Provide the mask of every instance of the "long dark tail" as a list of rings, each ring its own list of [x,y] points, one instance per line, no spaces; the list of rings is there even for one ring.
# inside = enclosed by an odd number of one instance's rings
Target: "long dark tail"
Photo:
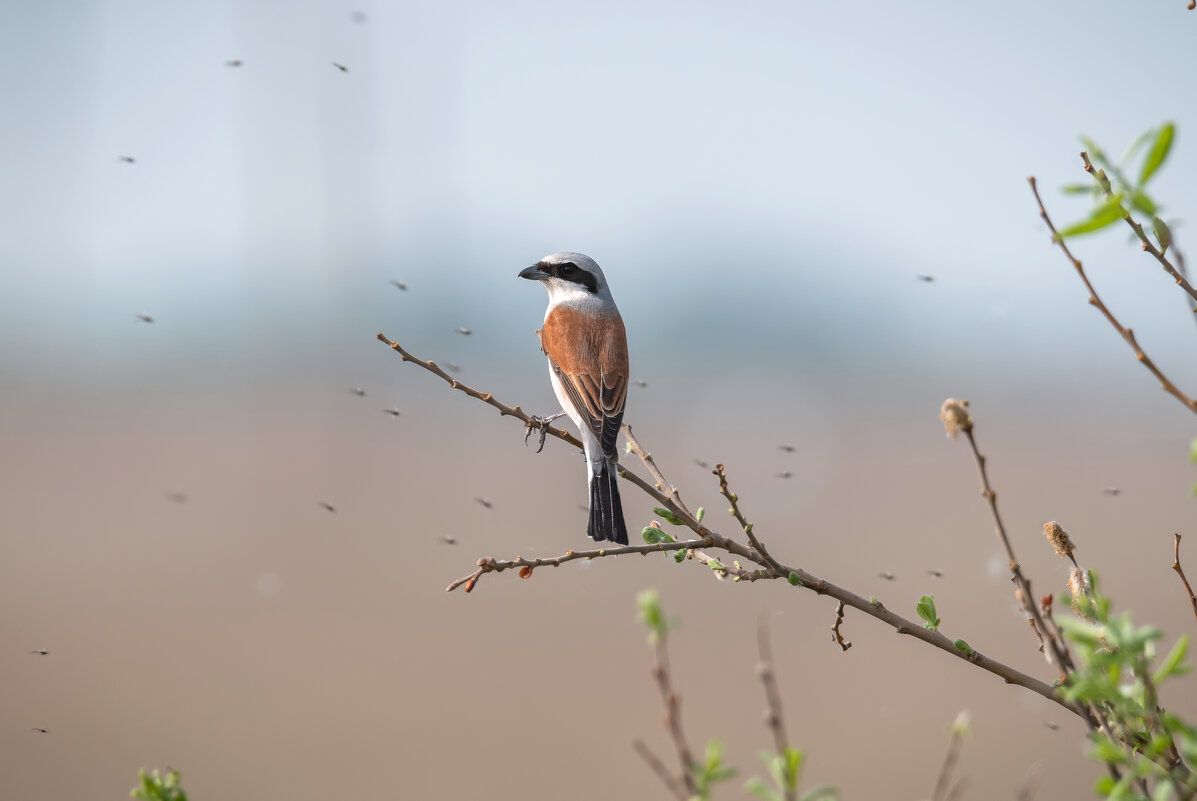
[[[603,459],[601,471],[590,478],[589,519],[587,533],[590,538],[597,541],[612,541],[618,544],[628,545],[628,538],[617,481],[617,468],[611,463]]]

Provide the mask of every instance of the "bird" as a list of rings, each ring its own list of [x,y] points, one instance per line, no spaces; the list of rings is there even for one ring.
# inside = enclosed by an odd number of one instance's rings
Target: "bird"
[[[463,327],[455,329],[456,333],[467,336],[472,335],[472,330]]]
[[[334,61],[333,60],[332,65],[340,71],[344,73],[348,73],[349,71],[347,67]]]
[[[148,314],[144,313],[139,313],[135,315],[137,320],[147,323],[154,323],[154,318]]]
[[[128,164],[134,164],[136,160],[134,157],[126,155],[118,155],[118,161]]]
[[[232,60],[228,60],[224,62],[224,67],[235,68],[242,66],[242,61],[239,59],[234,59]]]
[[[396,407],[392,407],[384,410],[385,413],[395,417],[401,416],[401,411]]]
[[[407,291],[408,288],[406,284],[397,280],[391,279],[390,284],[396,287],[402,291]]]
[[[326,510],[331,513],[335,513],[336,511],[335,507],[331,504],[324,501],[318,501],[318,505]]]
[[[521,278],[538,281],[547,289],[549,301],[542,328],[538,333],[542,350],[547,358],[551,383],[564,411],[548,418],[532,418],[544,436],[547,424],[563,414],[569,416],[581,434],[586,459],[589,496],[587,535],[594,540],[628,544],[628,536],[617,484],[617,440],[624,412],[629,380],[628,354],[625,327],[602,271],[594,259],[576,252],[553,253],[518,274]]]
[[[42,656],[49,655],[50,652],[46,649],[33,649],[30,654],[38,655]]]

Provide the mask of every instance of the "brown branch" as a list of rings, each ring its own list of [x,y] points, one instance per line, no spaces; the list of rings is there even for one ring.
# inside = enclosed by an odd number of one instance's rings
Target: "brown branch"
[[[657,631],[655,641],[656,661],[652,669],[652,674],[660,693],[665,710],[664,723],[674,744],[680,767],[679,782],[685,789],[687,799],[698,794],[694,775],[694,759],[690,748],[685,738],[681,723],[680,698],[672,686],[669,668],[667,645],[667,630],[663,628]]]
[[[483,557],[477,561],[478,569],[471,574],[455,580],[446,587],[446,591],[454,591],[458,586],[467,585],[465,592],[470,592],[480,577],[486,573],[499,572],[517,568],[530,571],[537,567],[556,567],[564,563],[581,559],[591,559],[637,553],[642,554],[692,549],[712,544],[709,539],[674,542],[665,542],[632,546],[613,545],[609,547],[583,551],[570,550],[559,556],[533,559],[526,559],[518,556],[511,560],[497,560],[492,557]]]
[[[1099,310],[1133,350],[1137,359],[1156,377],[1163,389],[1178,399],[1191,411],[1197,413],[1197,401],[1191,398],[1173,384],[1159,369],[1140,347],[1132,330],[1123,326],[1101,300],[1086,274],[1082,264],[1071,252],[1053,224],[1038,192],[1035,178],[1031,176],[1028,180],[1040,210],[1040,215],[1047,225],[1052,235],[1052,241],[1058,245],[1074,267],[1090,295],[1089,302]]]
[[[718,463],[712,473],[719,478],[719,491],[730,503],[729,513],[738,521],[753,548],[760,554],[761,560],[780,575],[784,575],[788,577],[788,573],[782,571],[782,567],[769,553],[763,544],[756,536],[753,531],[754,525],[746,520],[738,504],[738,494],[731,491],[728,485],[724,465]]]
[[[1174,533],[1174,562],[1171,566],[1173,570],[1177,572],[1189,596],[1195,617],[1197,617],[1197,596],[1195,596],[1192,588],[1184,572],[1180,562],[1179,550],[1182,537],[1181,533]]]
[[[959,781],[952,787],[951,783],[952,775],[959,757],[963,742],[964,732],[961,727],[961,720],[967,720],[967,712],[962,712],[953,725],[948,748],[934,787],[931,797],[932,801],[945,801],[959,794],[963,787],[963,780]]]
[[[546,559],[501,561],[489,557],[479,560],[478,570],[454,583],[451,588],[465,584],[468,588],[484,573],[510,569],[551,565],[574,559],[613,556],[621,554],[688,549],[700,561],[696,547],[721,550],[760,566],[757,570],[736,569],[734,563],[724,567],[735,578],[750,581],[787,578],[801,588],[819,595],[826,595],[883,623],[902,634],[910,636],[1003,679],[1006,683],[1023,687],[1088,720],[1087,711],[1068,703],[1058,696],[1051,685],[972,649],[959,648],[943,634],[925,629],[922,625],[893,612],[876,599],[868,599],[801,569],[791,568],[779,561],[780,572],[764,563],[761,555],[751,547],[711,530],[693,516],[676,507],[672,499],[633,473],[621,468],[620,475],[664,506],[674,505],[674,511],[687,527],[697,534],[700,541],[654,544],[650,546],[619,546],[587,552],[568,551],[563,556]],[[525,422],[530,418],[518,408],[503,405],[488,393],[482,393],[448,376],[433,363],[418,359],[381,334],[379,339],[409,361],[439,376],[453,387],[500,410],[501,414],[513,416]],[[579,441],[562,431],[550,428],[550,434],[577,447]]]
[[[630,425],[624,425],[620,428],[626,439],[629,451],[639,457],[656,482],[656,489],[667,494],[674,508],[670,511],[681,512],[687,515],[692,514],[682,501],[678,491],[665,477],[658,467],[651,453],[644,450],[634,436]]]
[[[756,670],[763,684],[768,707],[765,714],[765,721],[773,736],[776,753],[782,758],[785,772],[783,787],[785,801],[793,801],[796,797],[796,781],[788,773],[789,760],[785,757],[790,745],[786,734],[781,696],[777,685],[767,622],[763,616],[758,622],[758,645],[760,661]]]
[[[840,629],[845,617],[844,610],[845,606],[842,601],[837,605],[835,621],[831,627],[833,635],[833,641],[840,647],[842,652],[845,652],[852,647],[851,641],[847,641],[842,635]]]
[[[643,741],[636,739],[633,743],[633,747],[636,751],[675,797],[679,801],[689,801],[685,788],[680,785],[675,777],[671,775],[666,767],[661,761],[648,747]]]
[[[1183,272],[1179,270],[1169,261],[1164,252],[1158,249],[1150,240],[1146,234],[1143,225],[1135,220],[1128,210],[1123,218],[1139,238],[1142,244],[1142,249],[1155,257],[1162,267],[1189,296],[1197,304],[1197,291],[1188,281]],[[1113,197],[1113,192],[1108,180],[1101,180],[1098,176],[1099,171],[1095,169],[1090,160],[1087,152],[1083,151],[1080,154],[1084,164],[1084,169],[1098,180],[1107,198]]]
[[[1053,660],[1062,678],[1066,677],[1070,662],[1060,642],[1050,635],[1048,628],[1034,603],[1029,580],[1023,574],[1002,521],[997,505],[997,496],[990,484],[987,471],[986,458],[978,449],[973,431],[974,425],[971,420],[963,429],[974,457],[983,489],[982,494],[987,501],[995,524],[995,531],[1008,557],[1008,567],[1017,590],[1016,595],[1021,609],[1026,613],[1032,629],[1039,641],[1041,651],[1046,643],[1050,648]]]

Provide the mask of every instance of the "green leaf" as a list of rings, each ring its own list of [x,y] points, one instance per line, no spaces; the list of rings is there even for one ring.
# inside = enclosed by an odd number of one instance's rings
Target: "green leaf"
[[[669,510],[662,507],[654,507],[653,512],[664,520],[672,525],[684,525],[684,522]]]
[[[1190,459],[1192,463],[1197,464],[1197,438],[1195,438],[1191,441],[1190,448]]]
[[[783,801],[782,797],[775,791],[770,788],[758,777],[753,777],[746,782],[744,789],[749,792],[766,801]]]
[[[1072,184],[1061,187],[1061,192],[1065,194],[1070,194],[1074,195],[1083,194],[1090,194],[1094,192],[1097,184],[1091,183],[1086,184]]]
[[[967,656],[971,656],[976,653],[967,642],[962,639],[957,639],[953,641],[953,646],[962,653]]]
[[[701,522],[705,514],[705,509],[701,506],[697,508],[695,515],[697,521]]]
[[[1134,191],[1131,196],[1131,203],[1134,208],[1145,214],[1154,216],[1158,210],[1157,204],[1145,193],[1140,191]]]
[[[801,580],[796,572],[791,571],[788,576],[787,579],[790,584],[794,586],[801,586]]]
[[[784,755],[785,759],[784,769],[785,769],[786,788],[790,794],[796,792],[801,773],[801,768],[804,756],[802,751],[791,746],[786,746]]]
[[[1126,213],[1121,204],[1122,194],[1118,193],[1109,200],[1095,209],[1088,219],[1082,221],[1069,226],[1059,232],[1060,236],[1064,238],[1094,232],[1113,224],[1124,217]]]
[[[936,632],[941,621],[936,615],[936,608],[933,596],[922,596],[916,606],[916,610],[921,619],[925,620],[924,627],[929,630]]]
[[[1157,216],[1152,219],[1152,226],[1162,254],[1170,247],[1172,240],[1170,230],[1163,220]]]
[[[1154,141],[1147,155],[1141,170],[1138,182],[1140,186],[1145,185],[1164,162],[1168,155],[1174,138],[1175,128],[1174,124],[1170,122],[1163,125],[1158,132]]]
[[[1187,653],[1189,642],[1189,635],[1182,635],[1168,654],[1152,677],[1152,681],[1158,686],[1163,680],[1175,675],[1180,675],[1188,671],[1188,666],[1182,664]]]
[[[637,597],[640,619],[650,630],[649,641],[656,643],[669,626],[661,605],[657,589],[648,589],[639,593]]]
[[[642,534],[642,538],[646,544],[656,544],[664,541],[664,533],[661,529],[651,526],[643,528]]]
[[[808,791],[799,797],[799,801],[834,801],[837,797],[837,790],[834,786],[826,785],[822,785]]]
[[[719,571],[726,570],[726,567],[716,558],[711,557],[708,561],[708,565],[712,570]]]
[[[679,564],[685,560],[686,556],[686,550],[678,550],[674,552],[673,559]]]

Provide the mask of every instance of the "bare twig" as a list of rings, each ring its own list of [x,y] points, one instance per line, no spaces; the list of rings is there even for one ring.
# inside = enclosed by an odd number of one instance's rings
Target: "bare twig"
[[[667,494],[677,511],[690,515],[690,511],[684,504],[676,487],[669,483],[658,467],[651,453],[644,450],[634,436],[630,425],[623,425],[621,429],[627,443],[630,452],[638,456],[656,482],[656,489]]]
[[[530,559],[520,557],[510,560],[497,560],[492,557],[483,557],[477,561],[478,569],[472,573],[454,581],[447,586],[446,591],[451,591],[462,585],[466,585],[466,592],[471,591],[479,578],[485,573],[498,572],[517,568],[521,570],[547,566],[556,567],[564,563],[581,559],[593,559],[626,554],[664,552],[691,549],[712,544],[709,539],[674,542],[665,542],[632,546],[624,546],[614,545],[610,547],[581,551],[570,550],[559,556],[553,557]]]
[[[1178,399],[1191,411],[1197,413],[1197,400],[1192,399],[1171,382],[1145,353],[1139,345],[1132,330],[1123,326],[1101,300],[1087,276],[1081,262],[1071,252],[1053,224],[1038,192],[1035,178],[1033,176],[1028,179],[1040,210],[1040,215],[1047,225],[1052,235],[1052,241],[1058,245],[1074,267],[1090,295],[1089,302],[1099,310],[1133,350],[1137,359],[1156,377],[1163,389]]]
[[[753,531],[754,525],[746,520],[738,504],[738,494],[731,491],[728,485],[724,465],[718,463],[712,473],[718,477],[720,493],[730,502],[729,513],[738,521],[753,548],[759,553],[762,560],[778,574],[788,576],[788,573],[783,572],[781,566],[768,552],[763,544],[756,536]]]
[[[1195,596],[1192,588],[1184,572],[1180,562],[1179,550],[1182,537],[1181,533],[1174,533],[1174,562],[1171,566],[1173,570],[1177,572],[1188,594],[1194,613],[1197,618],[1197,596]]]
[[[826,595],[887,625],[899,633],[912,637],[1001,678],[1007,683],[1023,687],[1088,720],[1087,710],[1064,701],[1049,684],[970,648],[962,648],[940,632],[927,630],[920,624],[895,613],[878,600],[866,598],[802,569],[789,567],[777,560],[780,572],[763,561],[763,556],[753,548],[712,530],[677,506],[672,499],[641,478],[621,467],[620,475],[664,506],[674,506],[673,512],[698,536],[698,541],[607,548],[586,552],[569,551],[561,556],[547,559],[500,561],[489,557],[479,560],[478,570],[454,583],[451,588],[464,584],[468,589],[485,573],[510,569],[552,565],[572,559],[612,556],[623,554],[686,549],[694,552],[695,560],[702,562],[697,547],[724,551],[760,566],[757,570],[737,569],[734,565],[720,566],[729,574],[742,581],[787,579],[796,586],[819,595]],[[529,417],[518,408],[504,405],[487,393],[482,393],[448,376],[433,363],[418,359],[384,336],[379,334],[379,339],[409,361],[437,375],[453,387],[500,410],[501,414],[509,415],[526,422]],[[552,436],[576,446],[579,441],[563,431],[550,429]]]
[[[1050,646],[1052,659],[1063,679],[1070,666],[1070,661],[1061,643],[1051,636],[1041,615],[1034,604],[1029,580],[1024,576],[1014,552],[997,507],[997,496],[990,484],[987,471],[986,458],[978,449],[973,431],[972,421],[963,430],[966,435],[976,463],[983,489],[982,495],[987,500],[995,525],[995,531],[1008,557],[1008,567],[1017,590],[1016,595],[1021,609],[1026,613],[1032,629],[1040,643],[1040,651],[1046,645]]]
[[[680,785],[677,780],[668,770],[658,757],[654,754],[642,740],[637,739],[633,741],[633,747],[636,751],[664,784],[678,801],[688,801],[688,796],[685,788]]]
[[[962,781],[958,781],[953,787],[951,783],[952,776],[961,751],[964,735],[964,730],[958,719],[957,723],[952,726],[948,749],[940,769],[932,795],[932,801],[947,801],[962,789]],[[962,718],[968,713],[961,713]]]
[[[837,605],[835,621],[831,627],[834,642],[845,652],[852,647],[852,643],[844,638],[841,633],[840,628],[845,616],[844,612],[845,606],[842,601]]]
[[[681,723],[680,698],[672,686],[669,668],[667,645],[667,630],[663,628],[656,633],[655,644],[656,661],[652,669],[652,674],[660,693],[665,710],[664,723],[674,744],[680,767],[679,782],[685,789],[687,799],[695,796],[697,792],[694,774],[694,759],[690,748],[685,738]]]
[[[763,684],[768,707],[765,714],[766,723],[773,736],[776,752],[783,760],[784,765],[790,765],[786,755],[789,748],[789,742],[786,734],[781,696],[776,681],[767,621],[762,617],[758,622],[758,646],[760,659],[757,669],[758,674]],[[793,801],[796,797],[796,787],[792,777],[786,774],[784,783],[785,801]]]
[[[1146,234],[1143,225],[1135,220],[1128,210],[1123,218],[1139,238],[1142,244],[1142,249],[1155,257],[1162,267],[1189,296],[1197,304],[1197,290],[1191,285],[1182,271],[1177,269],[1169,260],[1163,251],[1159,250],[1150,240]],[[1080,155],[1083,161],[1085,170],[1097,179],[1106,197],[1111,199],[1113,192],[1108,180],[1102,180],[1090,160],[1087,152],[1082,151]]]

